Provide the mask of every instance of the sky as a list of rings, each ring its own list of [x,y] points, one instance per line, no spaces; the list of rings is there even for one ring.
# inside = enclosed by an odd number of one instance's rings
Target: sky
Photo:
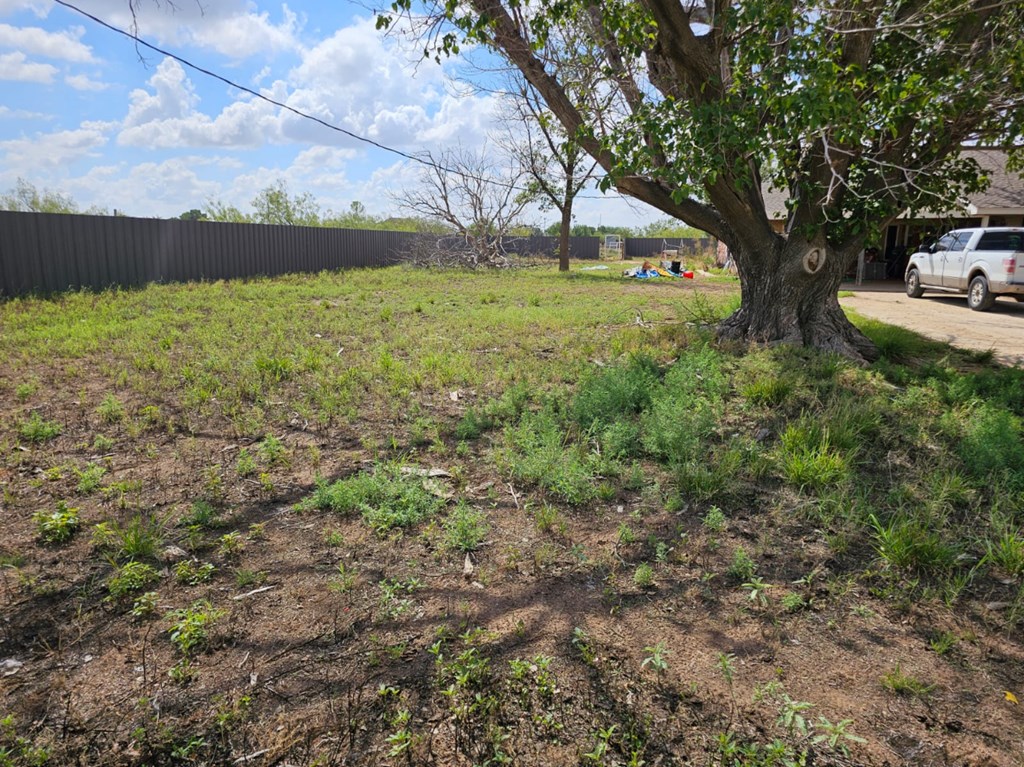
[[[152,51],[51,0],[0,0],[0,192],[11,191],[20,177],[38,188],[69,195],[81,208],[96,206],[138,217],[171,217],[214,200],[247,211],[256,192],[282,180],[293,194],[310,193],[325,210],[344,211],[357,200],[375,215],[400,214],[392,194],[418,185],[421,169],[413,162],[307,120]],[[487,149],[502,126],[499,96],[459,85],[463,62],[423,60],[420,45],[377,30],[370,4],[324,0],[296,0],[290,4],[240,0],[136,0],[139,37],[222,77],[351,132],[410,155],[456,147],[472,150]],[[639,203],[589,190],[576,204],[576,223],[635,227],[665,216]],[[128,0],[68,0],[80,8],[114,26],[129,29],[133,21]],[[533,210],[530,222],[546,227],[558,214]]]

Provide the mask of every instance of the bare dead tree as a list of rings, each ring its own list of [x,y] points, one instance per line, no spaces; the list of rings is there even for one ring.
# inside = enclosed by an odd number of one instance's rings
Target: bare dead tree
[[[435,252],[420,255],[420,260],[441,266],[492,267],[507,267],[513,264],[505,250],[504,242],[515,228],[522,224],[522,213],[530,201],[523,185],[524,171],[517,158],[483,151],[476,152],[459,146],[436,154],[427,153],[423,158],[427,160],[417,188],[393,194],[393,201],[413,216],[429,219],[451,228],[452,234],[438,239]]]

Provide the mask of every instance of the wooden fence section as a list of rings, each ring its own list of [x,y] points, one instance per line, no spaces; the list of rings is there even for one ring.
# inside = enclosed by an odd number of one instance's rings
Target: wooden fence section
[[[660,254],[663,250],[670,249],[678,250],[680,257],[693,256],[714,250],[717,245],[717,240],[710,238],[626,238],[624,242],[624,258],[648,258],[654,255]]]
[[[0,298],[39,292],[46,293],[82,288],[101,289],[114,285],[133,287],[155,282],[229,279],[363,267],[379,267],[397,263],[414,248],[436,243],[437,236],[403,232],[375,231],[96,216],[31,213],[0,211]],[[510,252],[556,257],[557,237],[527,237],[510,240],[505,247]],[[573,258],[598,258],[600,242],[595,238],[574,238],[571,247]]]

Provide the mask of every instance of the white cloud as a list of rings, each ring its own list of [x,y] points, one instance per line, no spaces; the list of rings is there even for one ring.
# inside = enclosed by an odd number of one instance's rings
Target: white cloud
[[[0,150],[3,154],[3,164],[10,168],[20,169],[20,175],[33,176],[40,169],[64,168],[80,158],[98,156],[97,150],[107,143],[107,133],[111,126],[106,123],[83,123],[79,129],[36,134],[31,138],[23,138],[0,141]]]
[[[182,66],[174,59],[164,58],[158,66],[155,73],[146,83],[152,88],[153,94],[141,89],[134,89],[130,95],[129,109],[124,124],[128,127],[143,125],[154,121],[181,118],[191,113],[198,100]]]
[[[49,0],[0,0],[0,16],[9,16],[21,11],[30,11],[40,18],[46,18],[53,5]]]
[[[17,49],[22,52],[53,59],[82,63],[89,63],[94,61],[91,48],[80,41],[85,31],[82,26],[72,27],[60,32],[51,32],[38,27],[16,27],[6,24],[0,24],[0,47]]]
[[[29,120],[50,120],[55,119],[53,115],[21,109],[12,109],[4,105],[0,105],[0,119],[9,119],[22,121]]]
[[[129,215],[172,217],[192,208],[201,208],[207,200],[220,194],[221,184],[215,180],[205,179],[197,172],[198,168],[217,166],[218,159],[184,156],[157,162],[149,162],[129,167],[124,164],[96,166],[83,176],[64,182],[63,185],[79,204],[85,206],[93,205],[125,212]]]
[[[209,23],[199,23],[192,26],[190,44],[213,49],[224,55],[234,59],[242,59],[253,55],[292,50],[298,47],[297,34],[300,28],[297,16],[289,10],[287,6],[283,6],[283,21],[279,24],[272,23],[267,12],[257,14],[250,13],[209,19]]]
[[[186,46],[212,50],[232,59],[239,60],[255,55],[266,56],[296,49],[303,21],[285,5],[280,6],[280,21],[273,21],[267,11],[256,11],[254,3],[247,0],[220,0],[216,2],[138,3],[133,17],[127,0],[79,0],[82,9],[126,30],[137,24],[138,36],[161,45]]]
[[[357,134],[406,151],[417,151],[459,141],[467,145],[479,145],[493,116],[493,98],[472,96],[456,98],[445,93],[445,73],[442,68],[419,59],[419,49],[404,41],[384,38],[376,28],[374,19],[358,19],[305,52],[301,63],[289,73],[288,80],[295,89],[288,102],[319,116],[331,114],[331,121]],[[283,133],[288,138],[298,141],[326,140],[322,131],[302,120],[286,117]]]
[[[0,81],[34,82],[44,84],[50,84],[58,71],[53,65],[32,62],[28,61],[25,55],[19,51],[7,54],[0,54]]]
[[[78,74],[80,75],[71,75],[65,76],[64,81],[69,86],[78,91],[91,91],[96,92],[106,90],[110,84],[90,79],[87,75]]]
[[[265,96],[344,130],[405,151],[417,151],[452,142],[474,147],[482,144],[495,112],[495,96],[455,97],[446,93],[443,69],[428,63],[416,68],[416,56],[395,41],[383,38],[371,19],[358,19],[302,53],[302,63],[261,91]],[[221,147],[256,148],[268,144],[291,144],[366,149],[365,142],[250,95],[242,95],[215,115],[202,111],[191,79],[179,62],[164,58],[145,88],[134,89],[118,144],[156,148]],[[256,79],[263,80],[270,72],[264,67]]]

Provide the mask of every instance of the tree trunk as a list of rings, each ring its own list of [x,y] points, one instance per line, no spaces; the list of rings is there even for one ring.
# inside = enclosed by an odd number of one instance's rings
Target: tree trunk
[[[561,218],[559,234],[559,272],[565,272],[569,271],[569,245],[572,213],[571,199],[561,207]]]
[[[871,362],[879,357],[874,344],[849,322],[838,303],[838,288],[852,258],[850,254],[835,251],[823,243],[810,243],[798,237],[791,237],[788,242],[779,242],[769,253],[744,251],[734,253],[741,281],[741,307],[718,325],[719,337],[758,343],[785,343],[833,352],[860,362]]]

